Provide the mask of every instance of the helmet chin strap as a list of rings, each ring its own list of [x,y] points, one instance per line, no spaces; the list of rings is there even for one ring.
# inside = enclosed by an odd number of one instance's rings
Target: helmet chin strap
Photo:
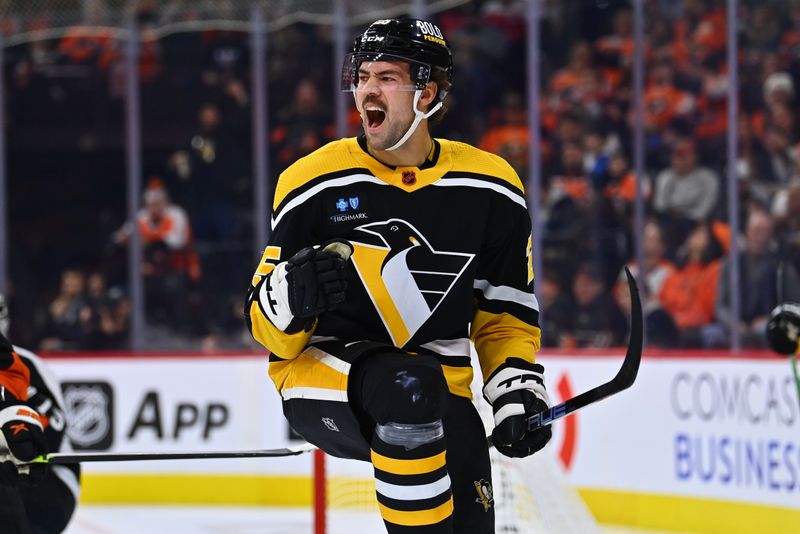
[[[422,120],[428,118],[441,108],[443,104],[441,101],[431,108],[427,113],[423,112],[418,109],[418,103],[422,93],[422,90],[418,89],[415,92],[414,98],[412,106],[415,114],[415,118],[409,128],[401,138],[391,147],[384,150],[389,151],[394,151],[405,143],[415,131]]]

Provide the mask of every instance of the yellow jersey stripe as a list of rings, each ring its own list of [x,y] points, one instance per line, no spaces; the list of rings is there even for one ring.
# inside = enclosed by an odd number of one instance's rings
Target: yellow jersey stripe
[[[473,367],[454,367],[443,364],[441,367],[446,379],[450,393],[459,396],[472,399],[472,392],[470,387],[473,377]]]
[[[371,450],[371,459],[373,464],[376,468],[389,473],[399,475],[416,475],[430,473],[445,466],[446,462],[446,451],[430,457],[418,459],[401,459],[389,458]]]
[[[297,388],[310,388],[346,391],[347,387],[347,373],[339,371],[322,359],[314,357],[315,349],[311,346],[309,351],[304,352],[295,358],[284,362],[271,362],[269,368],[269,374],[280,391]]]
[[[475,314],[471,328],[471,337],[479,357],[481,369],[484,379],[488,377],[509,357],[513,356],[534,363],[536,352],[540,349],[541,332],[540,328],[525,322],[508,313],[496,314],[478,309]]]
[[[448,501],[437,507],[429,510],[409,511],[400,511],[389,508],[378,502],[380,513],[383,519],[391,523],[404,526],[419,526],[435,524],[451,516],[453,511],[453,501],[451,497]]]
[[[300,330],[302,331],[292,334],[288,334],[280,330],[276,327],[264,316],[259,308],[258,302],[254,299],[250,305],[249,314],[251,322],[251,332],[256,341],[269,348],[276,356],[285,359],[290,359],[294,358],[301,353],[308,343],[317,324],[309,331]]]

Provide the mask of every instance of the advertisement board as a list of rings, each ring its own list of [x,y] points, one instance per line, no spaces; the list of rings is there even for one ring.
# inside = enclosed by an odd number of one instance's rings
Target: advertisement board
[[[800,406],[788,362],[779,358],[713,357],[676,353],[644,358],[637,381],[630,389],[590,406],[554,426],[554,439],[544,453],[555,455],[597,516],[604,521],[708,532],[748,532],[754,524],[767,529],[763,532],[783,532],[788,517],[794,525],[800,517]],[[283,416],[279,398],[267,376],[266,357],[250,355],[195,357],[184,355],[161,357],[72,357],[47,360],[62,382],[74,446],[79,450],[128,452],[193,450],[206,451],[277,448],[297,444]],[[155,500],[277,504],[310,499],[311,456],[256,460],[213,460],[84,464],[88,500],[108,502],[141,499],[143,494]],[[622,354],[543,354],[540,359],[546,368],[547,386],[555,403],[610,380],[619,368]],[[368,464],[337,460],[330,469],[337,475],[370,478]],[[213,498],[223,487],[226,497]]]
[[[62,383],[62,390],[68,413],[70,439],[76,451],[139,452],[208,451],[278,448],[298,443],[289,439],[289,428],[282,414],[279,397],[267,375],[266,357],[253,355],[216,358],[186,356],[130,358],[67,357],[47,360]],[[281,462],[208,460],[97,463],[84,467],[90,471],[137,472],[230,472],[307,473],[307,461],[288,458]]]

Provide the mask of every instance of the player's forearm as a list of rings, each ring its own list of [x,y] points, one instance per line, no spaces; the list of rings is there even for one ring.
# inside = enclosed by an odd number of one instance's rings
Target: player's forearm
[[[510,357],[516,357],[534,364],[541,342],[541,332],[539,327],[521,320],[509,313],[501,313],[497,314],[479,310],[474,315],[471,331],[471,338],[478,354],[482,373],[484,377],[488,377]]]
[[[316,322],[308,331],[304,330],[294,333],[288,334],[275,327],[260,310],[257,302],[251,302],[248,312],[248,325],[253,338],[274,354],[284,359],[292,359],[298,356],[308,344],[316,326]]]

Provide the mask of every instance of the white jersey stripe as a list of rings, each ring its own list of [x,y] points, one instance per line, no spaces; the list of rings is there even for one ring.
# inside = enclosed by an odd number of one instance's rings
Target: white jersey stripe
[[[311,188],[289,201],[279,213],[272,220],[272,229],[274,230],[284,215],[310,198],[327,189],[362,182],[372,183],[378,185],[388,186],[389,184],[374,176],[363,174],[355,174],[327,180]],[[524,196],[513,192],[502,186],[482,180],[470,178],[447,178],[435,182],[430,185],[441,187],[468,187],[489,189],[505,196],[522,207],[527,208]]]
[[[507,286],[494,286],[485,280],[474,280],[473,287],[482,291],[486,299],[491,300],[502,300],[516,303],[538,312],[539,308],[538,300],[534,294],[523,291]]]
[[[449,475],[445,474],[442,478],[430,484],[405,486],[387,483],[378,479],[375,480],[376,488],[377,492],[386,497],[397,500],[411,501],[427,499],[435,497],[449,490],[451,486]]]
[[[287,400],[300,398],[305,399],[326,400],[331,401],[344,402],[348,402],[347,391],[322,388],[306,387],[294,387],[285,389],[281,393],[283,399]]]
[[[432,185],[440,187],[455,186],[460,186],[477,188],[490,189],[505,196],[522,207],[527,209],[525,198],[521,193],[517,194],[502,186],[487,181],[471,178],[446,178],[433,183]]]
[[[280,221],[289,211],[302,204],[310,198],[329,188],[343,186],[350,186],[356,183],[364,182],[387,186],[387,183],[373,176],[364,174],[355,174],[323,181],[322,183],[318,184],[289,201],[279,213],[272,220],[272,229],[274,230]]]
[[[24,348],[14,345],[13,350],[21,357],[28,359],[34,366],[39,373],[46,386],[49,391],[45,392],[53,396],[59,409],[66,414],[65,404],[62,395],[60,384],[58,380],[49,367],[47,367],[37,355]]]
[[[325,365],[345,375],[349,374],[351,366],[352,365],[316,347],[311,346],[306,349],[304,353],[318,360]]]
[[[466,338],[459,338],[461,339],[445,340],[438,340],[423,344],[420,346],[442,356],[470,356],[470,341]]]

